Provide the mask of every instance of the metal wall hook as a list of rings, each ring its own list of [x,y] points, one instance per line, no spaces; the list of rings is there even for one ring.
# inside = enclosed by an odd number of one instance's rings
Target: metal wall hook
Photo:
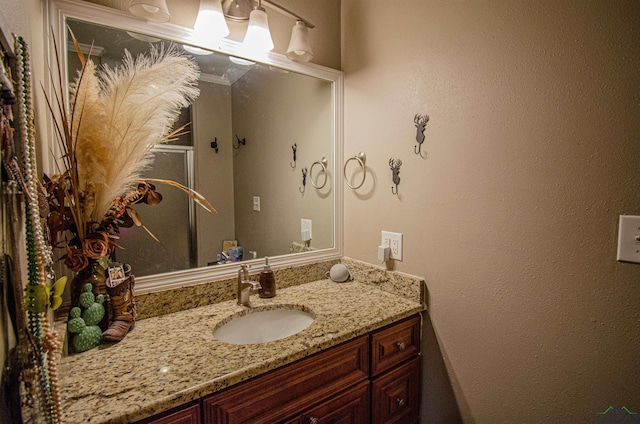
[[[236,133],[237,145],[233,145],[234,150],[235,149],[239,149],[242,144],[242,146],[246,145],[246,138],[240,139]]]
[[[346,161],[344,165],[343,172],[345,176],[345,181],[348,186],[353,189],[357,189],[361,187],[364,183],[366,178],[366,156],[365,152],[359,152],[358,154],[350,158]],[[356,160],[359,164],[363,172],[363,176],[362,180],[360,184],[356,186],[352,186],[349,181],[346,177],[346,170],[347,164],[352,160]]]
[[[394,195],[398,195],[398,186],[400,182],[399,171],[400,173],[400,166],[402,165],[402,161],[399,159],[396,160],[392,158],[390,158],[389,163],[390,168],[392,172],[392,180],[395,185],[395,188],[391,187],[393,196]]]
[[[416,146],[414,146],[414,153],[420,155],[422,158],[421,146],[425,139],[424,131],[427,124],[429,120],[429,116],[427,114],[423,115],[417,114],[414,117],[414,121],[416,129],[416,142],[419,144]]]
[[[290,166],[295,169],[296,167],[296,161],[297,161],[296,157],[297,147],[297,143],[295,143],[290,147],[292,147],[293,157],[293,162],[290,162]]]
[[[308,171],[307,167],[304,167],[302,170],[302,187],[299,188],[300,193],[304,193],[306,189],[306,180]]]
[[[213,139],[215,140],[210,143],[212,149],[213,148],[217,154],[219,151],[219,149],[217,141],[217,137],[216,137]]]
[[[324,156],[318,161],[314,162],[309,170],[309,177],[312,185],[317,189],[323,189],[326,184],[328,179],[326,169],[327,171],[328,159]],[[320,165],[321,169],[320,173],[324,174],[324,180],[321,185],[317,184],[313,177],[313,169],[315,165]]]

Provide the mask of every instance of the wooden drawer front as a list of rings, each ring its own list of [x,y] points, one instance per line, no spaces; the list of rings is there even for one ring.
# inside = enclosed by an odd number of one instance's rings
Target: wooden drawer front
[[[367,379],[369,370],[368,336],[363,336],[344,344],[289,365],[204,399],[203,404],[204,424],[273,423],[291,417],[328,398],[346,387]]]
[[[419,397],[421,380],[420,379],[421,368],[420,363],[420,357],[416,357],[415,359],[373,380],[372,385],[372,423],[377,424],[386,424],[391,423],[404,424],[417,423],[419,415]]]
[[[200,424],[200,404],[196,404],[189,407],[184,408],[168,414],[161,414],[158,416],[149,418],[137,423],[140,424]]]
[[[371,338],[372,346],[371,375],[375,376],[416,355],[420,353],[420,316],[414,316],[409,319],[373,333]]]
[[[368,380],[367,380],[327,401],[305,413],[301,416],[293,420],[287,422],[287,424],[369,424],[370,410],[370,385]]]

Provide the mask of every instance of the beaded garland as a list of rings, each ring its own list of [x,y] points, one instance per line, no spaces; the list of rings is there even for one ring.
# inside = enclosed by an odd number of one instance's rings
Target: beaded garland
[[[18,110],[23,160],[26,195],[25,225],[27,250],[28,274],[28,286],[48,286],[54,278],[52,267],[53,262],[51,249],[45,241],[41,223],[38,199],[39,185],[37,177],[34,120],[31,96],[31,77],[30,58],[27,44],[21,36],[14,36],[16,51],[19,57],[18,70]],[[61,412],[58,382],[57,351],[61,346],[55,332],[51,331],[46,312],[28,312],[28,327],[35,343],[37,372],[41,389],[40,395],[43,399],[50,424],[61,423]],[[35,301],[27,296],[27,303]]]

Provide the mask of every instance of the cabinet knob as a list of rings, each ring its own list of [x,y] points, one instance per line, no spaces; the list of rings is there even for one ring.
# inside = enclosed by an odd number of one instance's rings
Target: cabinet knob
[[[406,406],[406,401],[404,399],[398,398],[397,401],[397,403],[399,407],[403,407]]]
[[[398,350],[402,352],[403,351],[406,349],[406,346],[404,342],[398,342],[397,344]]]
[[[309,417],[309,424],[319,424],[319,418],[315,417]]]

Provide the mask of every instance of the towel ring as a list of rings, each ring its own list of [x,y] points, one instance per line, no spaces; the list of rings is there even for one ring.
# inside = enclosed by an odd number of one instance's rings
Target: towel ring
[[[364,183],[366,178],[366,169],[365,165],[366,161],[366,154],[363,152],[359,152],[358,154],[350,158],[346,161],[343,170],[344,175],[345,173],[345,181],[348,186],[353,189],[357,189],[361,187]],[[349,181],[346,177],[346,170],[347,164],[352,160],[356,160],[359,164],[363,171],[363,176],[362,180],[360,184],[356,186],[352,186]]]
[[[309,170],[309,176],[311,184],[317,189],[323,189],[326,184],[328,179],[326,170],[328,162],[327,158],[323,156],[319,161],[314,162]],[[319,165],[322,169],[320,173],[324,174],[324,180],[322,185],[318,185],[316,179],[313,178],[313,169],[315,165]]]

